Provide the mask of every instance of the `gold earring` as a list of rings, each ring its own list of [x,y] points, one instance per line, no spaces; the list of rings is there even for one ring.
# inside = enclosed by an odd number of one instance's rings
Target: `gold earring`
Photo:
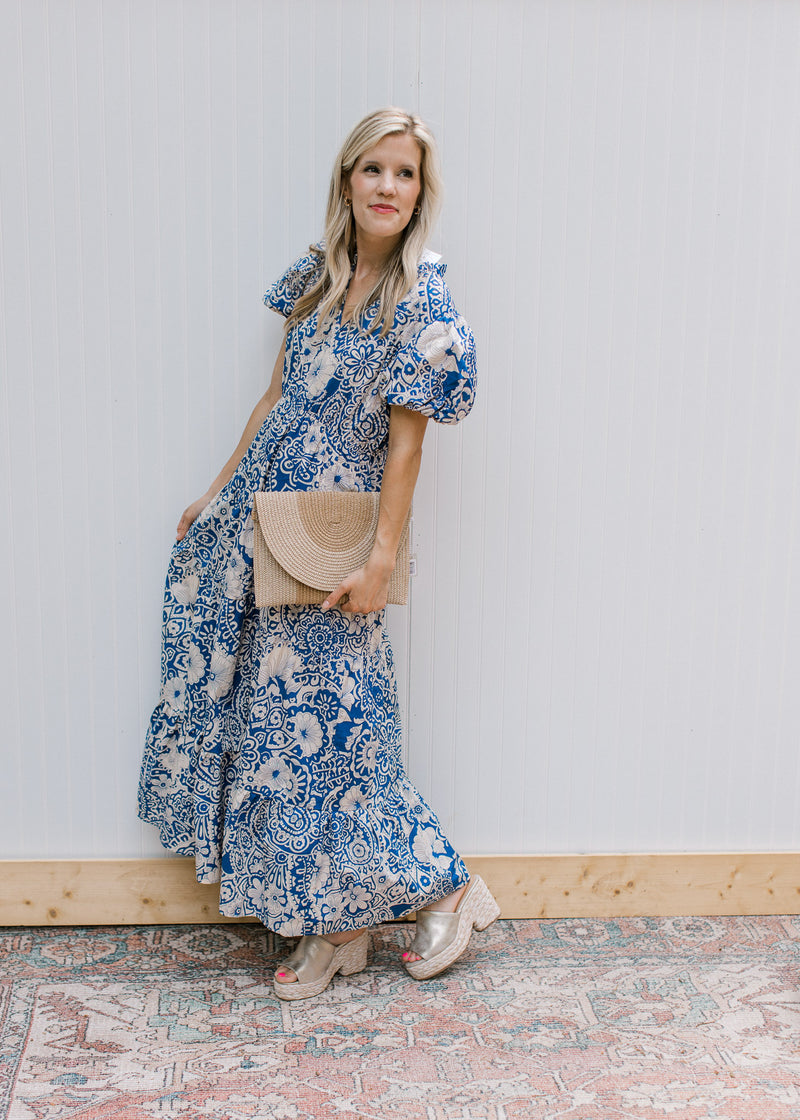
[[[418,215],[421,211],[421,205],[416,205],[413,211],[414,216]]]

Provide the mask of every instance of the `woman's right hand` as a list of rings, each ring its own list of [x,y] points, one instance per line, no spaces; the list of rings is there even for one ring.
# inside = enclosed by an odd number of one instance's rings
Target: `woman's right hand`
[[[206,494],[201,497],[187,507],[182,514],[177,527],[176,534],[177,541],[181,541],[185,536],[192,524],[211,499],[212,495]]]

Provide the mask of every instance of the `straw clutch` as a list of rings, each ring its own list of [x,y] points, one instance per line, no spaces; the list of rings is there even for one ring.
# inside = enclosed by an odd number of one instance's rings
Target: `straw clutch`
[[[380,497],[379,492],[312,491],[258,492],[254,495],[254,580],[257,607],[291,604],[319,604],[349,574],[363,565],[371,553],[377,528]],[[406,604],[408,596],[409,559],[408,519],[398,548],[396,564],[389,585],[388,602]]]

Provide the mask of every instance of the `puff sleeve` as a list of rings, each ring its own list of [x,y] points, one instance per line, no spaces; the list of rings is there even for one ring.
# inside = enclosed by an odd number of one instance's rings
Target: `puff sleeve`
[[[440,423],[455,423],[467,416],[473,404],[476,378],[476,360],[473,334],[465,320],[457,311],[443,277],[444,266],[434,264],[419,282],[406,308],[396,318],[399,346],[387,370],[384,387],[385,401],[419,412]]]
[[[287,317],[291,314],[297,301],[307,288],[313,285],[320,275],[323,266],[324,250],[321,244],[311,247],[308,253],[294,262],[280,278],[268,289],[263,298],[266,306]]]

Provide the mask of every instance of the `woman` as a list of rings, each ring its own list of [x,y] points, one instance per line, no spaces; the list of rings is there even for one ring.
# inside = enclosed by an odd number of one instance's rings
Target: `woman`
[[[286,333],[269,388],[254,410],[235,452],[207,491],[181,516],[165,594],[161,700],[151,719],[140,783],[140,817],[158,827],[163,845],[178,853],[195,855],[198,881],[220,883],[220,911],[227,915],[257,915],[270,930],[302,940],[273,978],[280,999],[303,999],[322,991],[337,971],[345,975],[365,967],[369,926],[419,910],[415,941],[402,960],[418,980],[438,974],[464,952],[473,927],[483,929],[500,913],[482,880],[472,879],[403,769],[392,652],[383,626],[387,589],[416,481],[427,419],[454,422],[467,415],[473,400],[475,366],[472,333],[455,309],[435,256],[424,249],[442,189],[433,137],[418,118],[392,108],[373,112],[354,128],[337,158],[330,185],[324,242],[299,259],[265,295],[266,304],[286,317]],[[252,593],[253,491],[258,490],[380,490],[379,524],[370,558],[319,605],[256,609]]]

